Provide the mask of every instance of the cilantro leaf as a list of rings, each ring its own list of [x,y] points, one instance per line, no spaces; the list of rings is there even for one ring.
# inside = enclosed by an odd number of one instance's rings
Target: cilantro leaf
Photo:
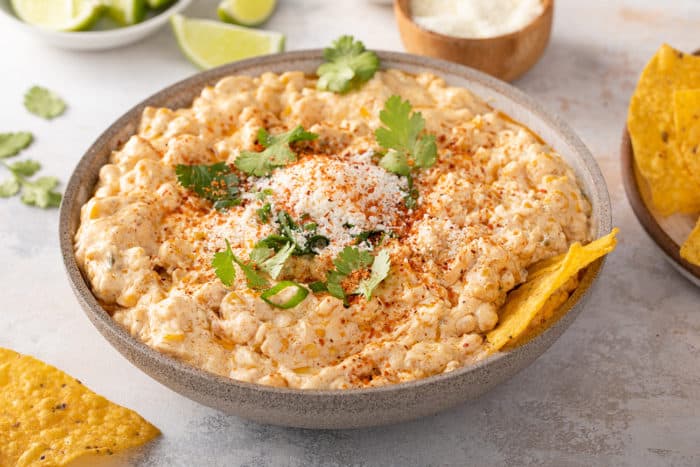
[[[318,79],[317,88],[321,90],[326,90],[338,93],[344,93],[359,86],[373,77],[379,67],[379,58],[374,52],[366,50],[364,44],[360,41],[356,41],[352,36],[344,35],[332,43],[332,47],[324,49],[323,55],[326,63],[322,64],[317,70]]]
[[[355,247],[347,246],[339,253],[333,261],[335,269],[326,273],[326,283],[316,282],[310,285],[311,290],[317,293],[322,291],[326,291],[332,296],[342,300],[347,307],[348,304],[347,295],[342,284],[343,280],[355,271],[363,269],[373,263],[373,257],[368,251],[362,251]],[[352,292],[356,294],[361,292]]]
[[[59,182],[57,178],[53,177],[42,177],[34,181],[20,180],[22,187],[21,200],[24,204],[36,206],[42,208],[59,207],[62,197],[60,193],[53,191]]]
[[[375,288],[388,276],[391,264],[388,252],[387,250],[381,250],[374,259],[371,270],[371,276],[367,279],[362,280],[359,284],[355,292],[361,294],[369,301]]]
[[[262,208],[256,210],[256,215],[257,213],[258,217],[262,223],[268,223],[271,215],[271,204],[269,203],[265,203]]]
[[[220,162],[212,165],[188,165],[178,164],[175,170],[179,183],[184,187],[190,189],[201,197],[210,201],[214,202],[214,208],[218,210],[223,210],[240,203],[239,179],[235,174],[231,173],[230,167],[224,162]]]
[[[411,167],[409,166],[408,159],[405,153],[390,149],[379,161],[379,166],[390,172],[403,176],[409,175],[411,171]]]
[[[46,119],[52,119],[62,114],[66,108],[65,102],[55,93],[45,88],[38,86],[33,86],[24,94],[24,104],[26,109],[31,113]]]
[[[0,183],[0,198],[8,198],[13,196],[19,192],[20,188],[20,184],[17,179],[14,177],[1,182]]]
[[[230,287],[235,279],[236,275],[234,264],[234,255],[231,249],[229,241],[226,239],[226,250],[222,252],[217,252],[213,258],[211,264],[215,271],[215,273],[222,283],[228,287]]]
[[[0,159],[8,158],[17,155],[22,150],[30,145],[33,140],[33,135],[28,132],[17,132],[13,133],[0,133]]]
[[[242,151],[235,161],[236,167],[244,173],[260,177],[269,175],[274,168],[283,166],[296,160],[296,153],[291,149],[290,144],[302,141],[311,141],[318,138],[317,134],[305,131],[302,126],[297,126],[293,130],[273,136],[268,133],[265,129],[261,128],[258,133],[258,142],[265,148],[262,152],[246,151]]]
[[[251,251],[249,255],[250,260],[253,264],[258,265],[262,264],[266,260],[275,254],[275,250],[266,246],[258,244]]]
[[[217,276],[222,282],[226,286],[230,287],[235,279],[236,275],[234,264],[238,265],[245,275],[248,287],[254,289],[262,288],[268,286],[269,282],[256,271],[252,266],[241,261],[233,253],[229,241],[225,239],[226,243],[226,250],[216,253],[213,258],[211,264],[214,269]]]
[[[330,295],[336,298],[343,300],[344,304],[348,304],[346,295],[342,283],[346,276],[336,271],[331,271],[327,273],[326,279],[327,279],[326,285],[326,289]]]
[[[39,162],[32,160],[25,160],[16,162],[7,166],[12,173],[16,175],[27,177],[31,177],[32,176],[41,169],[41,165]]]
[[[433,166],[437,159],[437,146],[433,135],[421,135],[425,125],[425,121],[419,111],[411,113],[412,107],[409,101],[403,101],[400,96],[393,95],[387,100],[383,109],[380,113],[380,121],[386,126],[376,129],[375,136],[378,144],[389,151],[380,161],[380,165],[387,170],[402,175],[407,175],[411,168],[425,168]]]
[[[270,286],[269,285],[269,282],[261,275],[251,266],[241,261],[234,255],[233,260],[242,270],[246,278],[247,286],[252,289],[258,289]]]
[[[357,248],[347,246],[343,249],[333,261],[337,271],[345,276],[349,275],[356,270],[358,270],[368,266],[372,263],[372,255],[367,251],[362,251]]]
[[[260,263],[260,268],[269,274],[273,279],[277,279],[285,263],[295,250],[295,244],[289,243],[281,249],[273,256]]]

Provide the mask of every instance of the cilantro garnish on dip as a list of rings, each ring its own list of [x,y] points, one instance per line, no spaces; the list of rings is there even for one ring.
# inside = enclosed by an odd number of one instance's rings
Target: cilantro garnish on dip
[[[325,62],[317,70],[318,80],[317,85],[318,89],[330,91],[342,94],[358,87],[363,83],[371,79],[379,68],[380,60],[374,52],[366,50],[364,44],[360,41],[355,40],[352,36],[345,35],[333,42],[331,47],[325,48],[323,54]]]

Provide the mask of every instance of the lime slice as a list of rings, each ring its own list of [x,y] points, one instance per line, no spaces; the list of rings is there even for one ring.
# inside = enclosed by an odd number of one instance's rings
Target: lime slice
[[[145,12],[145,0],[104,0],[109,16],[118,23],[124,26],[136,24],[144,18]]]
[[[218,16],[224,21],[245,26],[257,26],[265,22],[272,14],[276,6],[276,0],[222,0],[217,9]]]
[[[78,31],[90,28],[103,10],[100,0],[11,0],[12,7],[19,18],[30,24],[44,28],[59,31]]]
[[[159,9],[167,6],[174,2],[174,0],[147,0],[147,3],[150,8],[155,9]]]
[[[210,68],[246,58],[280,52],[284,50],[285,35],[276,32],[257,30],[208,20],[192,19],[179,15],[174,15],[171,19],[174,32],[180,47],[187,58],[200,68]]]

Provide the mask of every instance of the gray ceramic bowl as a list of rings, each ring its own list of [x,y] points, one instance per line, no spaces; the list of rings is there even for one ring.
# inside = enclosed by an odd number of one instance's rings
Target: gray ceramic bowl
[[[77,265],[72,241],[79,224],[80,208],[91,196],[101,167],[108,161],[110,154],[135,133],[144,106],[179,108],[188,106],[204,87],[230,74],[257,75],[266,71],[280,72],[299,69],[312,74],[320,62],[321,50],[310,50],[263,57],[239,62],[195,75],[156,94],[134,107],[105,131],[81,159],[67,186],[60,216],[60,241],[68,277],[82,307],[93,324],[112,345],[136,366],[166,386],[191,399],[223,411],[263,423],[310,428],[357,428],[399,422],[432,414],[481,395],[530,364],[556,340],[580,313],[603,264],[602,259],[588,268],[579,287],[564,306],[571,308],[564,317],[535,339],[512,351],[492,356],[478,364],[417,381],[384,387],[341,391],[300,390],[270,387],[236,381],[202,371],[155,351],[133,337],[112,319],[96,300]],[[592,235],[597,236],[611,231],[611,209],[606,184],[594,159],[581,141],[565,123],[549,114],[535,101],[511,86],[474,70],[448,62],[399,53],[379,52],[383,67],[397,68],[409,72],[430,71],[442,77],[450,84],[468,88],[494,106],[535,131],[564,157],[576,173],[593,207]]]

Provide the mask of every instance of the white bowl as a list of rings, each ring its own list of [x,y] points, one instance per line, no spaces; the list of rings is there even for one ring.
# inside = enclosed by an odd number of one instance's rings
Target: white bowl
[[[189,5],[192,0],[179,0],[163,11],[154,16],[134,25],[112,29],[69,32],[62,32],[45,29],[24,22],[15,15],[9,0],[0,0],[0,29],[6,28],[5,24],[12,24],[49,45],[65,49],[78,50],[101,50],[121,47],[135,42],[154,33],[167,23],[171,15],[179,13]]]

